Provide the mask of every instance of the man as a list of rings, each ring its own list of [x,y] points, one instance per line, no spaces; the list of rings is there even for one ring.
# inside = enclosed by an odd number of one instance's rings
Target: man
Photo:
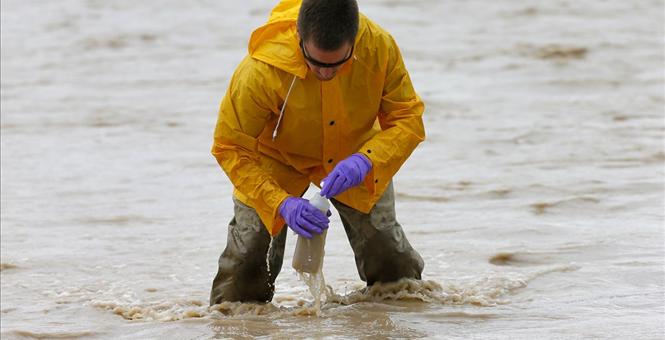
[[[323,183],[321,194],[330,200],[340,215],[354,253],[359,275],[368,285],[408,278],[420,279],[424,263],[419,254],[412,248],[395,216],[392,178],[417,145],[425,139],[422,118],[424,105],[414,90],[396,43],[386,31],[359,13],[356,0],[302,0],[284,0],[274,8],[267,23],[253,32],[249,42],[249,54],[236,69],[221,105],[214,137],[213,154],[234,185],[234,216],[229,225],[227,245],[219,260],[219,269],[212,286],[210,301],[211,305],[226,301],[269,302],[274,295],[274,283],[282,265],[286,234],[285,224],[304,238],[319,234],[328,227],[328,217],[301,198],[311,183]]]

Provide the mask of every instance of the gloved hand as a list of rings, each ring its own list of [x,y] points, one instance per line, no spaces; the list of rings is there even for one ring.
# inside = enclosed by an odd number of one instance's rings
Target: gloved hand
[[[323,186],[321,191],[321,195],[329,199],[340,194],[350,188],[358,185],[362,182],[372,166],[370,160],[365,156],[359,153],[355,153],[338,163],[323,181]]]
[[[286,220],[288,226],[298,234],[307,238],[312,238],[312,233],[321,234],[326,229],[328,228],[329,220],[325,214],[309,203],[308,200],[298,197],[294,197],[293,196],[285,199],[281,204],[279,208],[280,215]]]

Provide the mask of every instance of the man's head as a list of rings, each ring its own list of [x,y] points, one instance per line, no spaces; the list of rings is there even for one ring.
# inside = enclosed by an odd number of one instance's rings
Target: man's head
[[[303,0],[298,17],[297,25],[300,38],[302,52],[309,67],[319,80],[331,80],[344,63],[353,56],[353,46],[358,31],[359,19],[358,7],[356,0]]]

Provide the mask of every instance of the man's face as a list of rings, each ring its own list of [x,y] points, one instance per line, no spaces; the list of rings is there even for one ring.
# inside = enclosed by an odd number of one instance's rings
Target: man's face
[[[352,57],[353,51],[352,45],[348,42],[344,44],[338,49],[331,51],[322,50],[310,41],[305,42],[301,42],[303,55],[307,64],[317,78],[322,81],[327,81],[333,79],[337,72],[343,65],[347,61]]]

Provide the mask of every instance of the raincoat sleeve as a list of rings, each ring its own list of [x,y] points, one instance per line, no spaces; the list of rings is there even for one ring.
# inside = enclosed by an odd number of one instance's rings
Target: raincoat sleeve
[[[279,205],[289,195],[268,172],[262,169],[260,161],[257,138],[264,128],[272,113],[276,109],[278,100],[272,91],[265,86],[266,80],[270,73],[266,65],[247,57],[241,62],[232,78],[225,96],[221,104],[214,134],[214,143],[212,149],[212,153],[238,192],[242,194],[244,202],[254,208],[271,235],[278,233],[285,223],[278,211]]]
[[[387,65],[384,85],[378,118],[382,131],[375,135],[363,145],[359,151],[370,159],[373,165],[372,169],[365,179],[365,185],[373,195],[380,195],[390,182],[392,178],[410,155],[418,144],[424,140],[425,134],[422,116],[424,109],[424,104],[414,90],[408,73],[403,62],[399,49],[392,37],[389,37]]]

